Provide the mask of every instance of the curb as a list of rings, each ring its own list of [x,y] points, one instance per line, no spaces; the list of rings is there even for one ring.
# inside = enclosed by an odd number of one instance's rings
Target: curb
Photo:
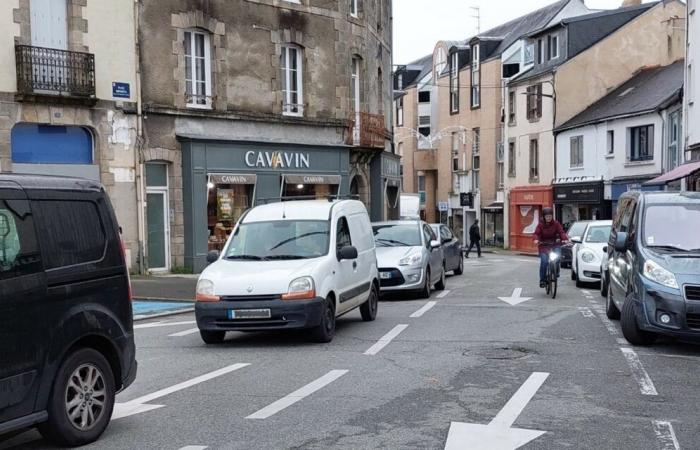
[[[137,315],[133,317],[133,322],[137,322],[157,318],[172,316],[182,314],[194,312],[194,308],[189,308],[173,311],[159,313],[144,315]]]

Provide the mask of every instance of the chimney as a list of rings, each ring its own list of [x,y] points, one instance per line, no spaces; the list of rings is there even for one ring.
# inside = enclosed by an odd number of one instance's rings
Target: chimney
[[[638,6],[642,4],[642,1],[640,0],[623,0],[621,7],[623,7]]]

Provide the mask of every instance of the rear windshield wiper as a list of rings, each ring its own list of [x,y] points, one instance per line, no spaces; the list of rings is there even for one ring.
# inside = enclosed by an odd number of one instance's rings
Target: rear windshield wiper
[[[225,258],[225,259],[230,260],[249,260],[262,261],[267,260],[267,258],[259,256],[253,255],[230,255]]]

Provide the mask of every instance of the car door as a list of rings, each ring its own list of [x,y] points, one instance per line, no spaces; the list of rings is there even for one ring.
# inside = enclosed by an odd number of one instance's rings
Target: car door
[[[0,182],[0,395],[0,423],[33,413],[45,360],[47,345],[47,327],[53,323],[50,318],[54,316],[49,305],[45,304],[46,280],[30,205],[23,191]]]
[[[431,242],[438,239],[430,226],[426,224],[423,224],[424,239],[426,240],[426,246],[429,257],[429,262],[432,278],[434,280],[439,279],[442,268],[443,258],[443,253],[441,248],[432,248]]]
[[[358,251],[357,267],[355,273],[355,297],[352,301],[352,306],[358,306],[368,299],[372,281],[378,277],[377,268],[377,261],[374,246],[374,236],[369,218],[366,213],[357,213],[347,216],[349,226],[351,243]]]
[[[611,233],[610,245],[612,246],[612,258],[610,276],[610,289],[612,289],[613,297],[618,304],[622,304],[626,296],[628,289],[628,283],[630,256],[628,250],[618,251],[615,247],[615,242],[618,233],[624,232],[629,234],[633,216],[636,210],[636,201],[632,197],[624,201],[619,212],[619,222],[614,232]]]
[[[446,225],[441,225],[440,228],[441,239],[443,242],[443,250],[445,259],[447,262],[447,269],[451,270],[455,268],[459,265],[459,260],[460,254],[459,243],[450,229]]]
[[[354,291],[357,287],[358,273],[358,260],[339,260],[336,274],[338,297],[338,304],[337,313],[340,314],[352,308],[354,299],[358,294]],[[336,239],[335,244],[336,256],[343,247],[353,245],[347,216],[343,215],[337,218],[336,223]]]

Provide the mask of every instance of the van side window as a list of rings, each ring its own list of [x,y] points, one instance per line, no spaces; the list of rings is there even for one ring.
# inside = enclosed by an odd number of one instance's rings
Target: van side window
[[[0,200],[0,280],[7,279],[40,272],[42,270],[40,254],[28,201],[24,200]]]
[[[352,242],[349,228],[347,220],[344,216],[338,219],[336,236],[337,234],[336,245],[336,251],[348,246],[352,245]]]
[[[52,269],[99,261],[103,258],[106,247],[106,235],[96,203],[87,201],[46,200],[32,201],[32,208],[36,216],[37,230],[42,237],[44,248],[46,269]]]
[[[427,248],[430,248],[430,244],[432,240],[437,240],[437,239],[434,233],[430,227],[431,226],[425,225],[424,224],[423,230],[425,238],[426,243],[425,244]]]
[[[633,215],[635,211],[635,206],[636,206],[634,201],[630,201],[625,205],[624,212],[623,210],[621,218],[618,231],[625,232],[629,232],[630,230]]]
[[[441,226],[440,229],[441,239],[446,242],[447,242],[453,239],[453,235],[449,228],[445,226]]]

